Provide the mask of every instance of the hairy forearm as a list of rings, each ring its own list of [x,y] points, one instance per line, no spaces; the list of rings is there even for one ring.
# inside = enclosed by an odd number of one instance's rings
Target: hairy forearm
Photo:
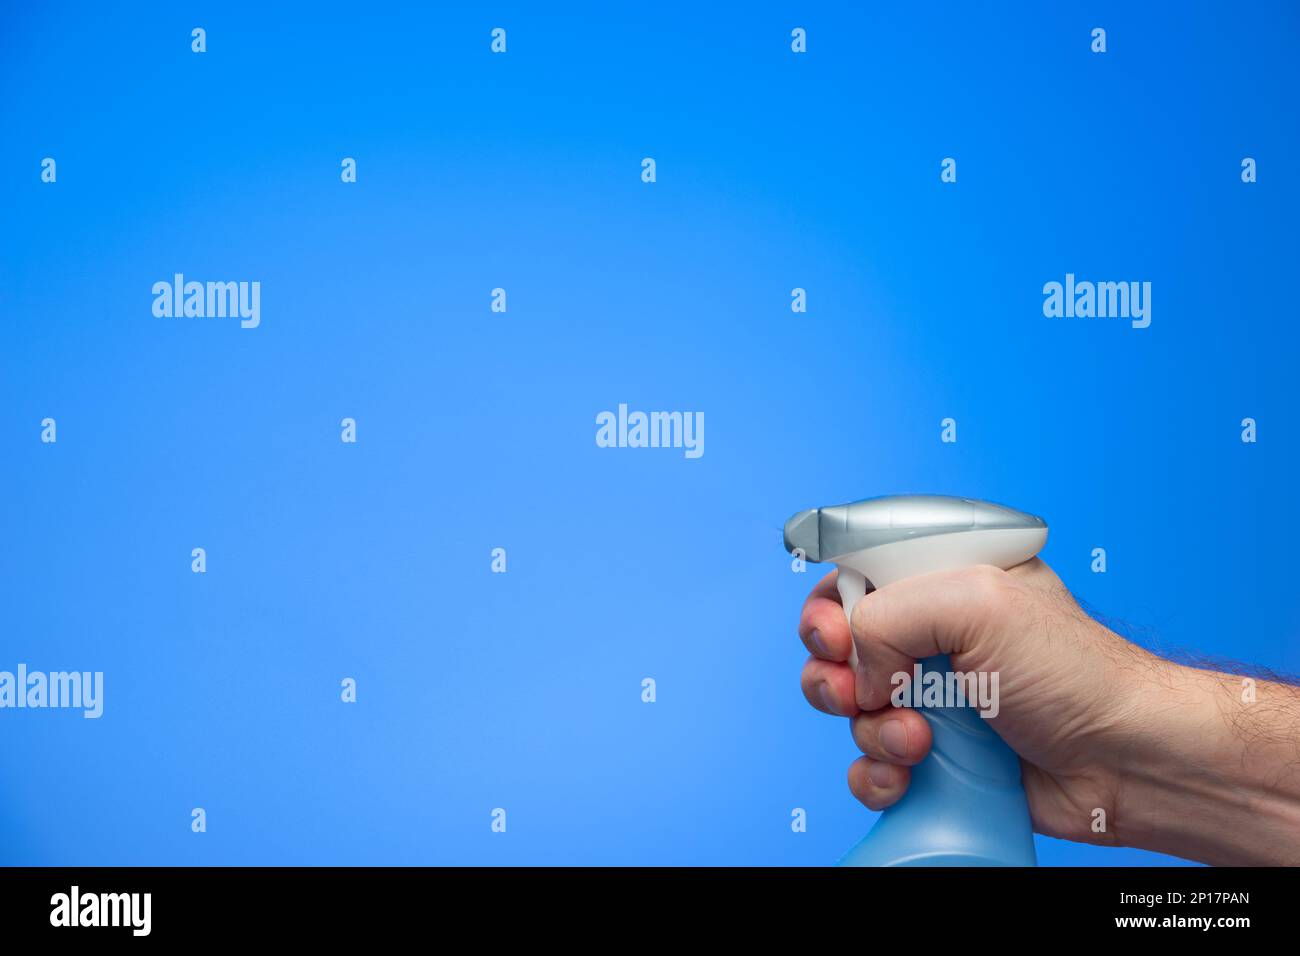
[[[1119,842],[1217,865],[1300,865],[1300,689],[1290,685],[1186,667],[1161,661],[1153,663],[1141,692],[1147,699],[1136,702],[1132,743],[1120,757],[1115,828]]]

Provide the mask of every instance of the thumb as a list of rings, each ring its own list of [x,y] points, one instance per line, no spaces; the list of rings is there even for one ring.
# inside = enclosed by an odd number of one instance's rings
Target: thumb
[[[875,590],[857,602],[849,618],[852,636],[857,652],[856,695],[859,708],[869,712],[888,705],[894,675],[901,672],[910,677],[914,660],[930,656],[960,654],[971,650],[1008,594],[1007,573],[997,568],[983,565],[952,571],[943,571],[907,578]]]

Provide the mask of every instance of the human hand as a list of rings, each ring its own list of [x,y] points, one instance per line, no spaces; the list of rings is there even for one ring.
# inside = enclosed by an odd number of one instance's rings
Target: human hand
[[[853,608],[852,627],[846,620],[832,572],[816,586],[804,606],[798,631],[812,656],[805,665],[801,681],[805,696],[819,711],[851,718],[853,738],[864,754],[849,768],[849,787],[870,809],[888,808],[905,794],[913,767],[928,754],[932,741],[929,723],[917,711],[891,706],[892,675],[911,672],[914,660],[942,653],[950,656],[954,671],[999,674],[999,710],[988,723],[1021,756],[1022,776],[1035,829],[1042,834],[1090,843],[1140,846],[1213,862],[1300,862],[1300,775],[1295,757],[1300,723],[1300,695],[1288,685],[1259,681],[1258,690],[1277,706],[1253,709],[1239,694],[1242,677],[1178,666],[1134,645],[1086,615],[1048,565],[1036,558],[1006,572],[989,566],[915,576],[871,592]],[[856,674],[847,661],[854,642],[860,663]]]

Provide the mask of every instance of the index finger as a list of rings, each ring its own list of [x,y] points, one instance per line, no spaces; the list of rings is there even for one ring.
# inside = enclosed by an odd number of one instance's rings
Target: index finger
[[[805,606],[815,598],[824,598],[832,600],[837,603],[841,603],[837,582],[838,574],[838,568],[834,568],[825,575],[813,588],[805,602]]]
[[[840,662],[848,660],[852,645],[852,637],[837,588],[837,571],[831,571],[817,583],[806,600],[802,610],[798,629],[800,637],[808,651],[820,659]]]

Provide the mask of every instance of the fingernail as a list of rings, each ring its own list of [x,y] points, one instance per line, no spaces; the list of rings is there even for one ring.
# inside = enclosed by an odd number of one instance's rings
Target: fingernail
[[[907,757],[907,750],[908,738],[906,728],[901,720],[892,719],[885,722],[881,727],[879,735],[880,741],[885,750],[896,757]]]
[[[893,785],[893,769],[890,765],[876,762],[873,762],[869,767],[869,778],[873,785],[879,788],[887,788]]]
[[[819,629],[813,629],[808,638],[817,651],[829,658],[829,651],[820,634]]]
[[[819,695],[825,709],[834,714],[838,714],[837,708],[826,683],[822,683],[818,685]]]

